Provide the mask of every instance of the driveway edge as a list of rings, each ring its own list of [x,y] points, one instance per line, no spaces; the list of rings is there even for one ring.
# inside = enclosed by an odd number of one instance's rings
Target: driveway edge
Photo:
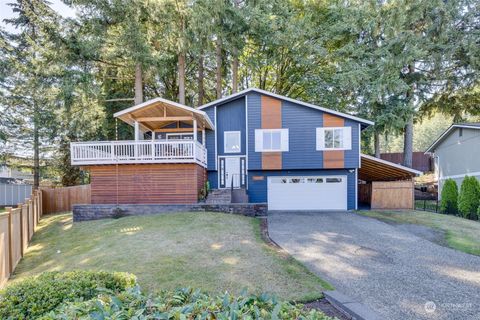
[[[358,320],[380,320],[381,318],[373,311],[363,304],[335,290],[332,291],[324,291],[323,293],[326,299],[335,307],[340,311],[348,315],[353,319]]]

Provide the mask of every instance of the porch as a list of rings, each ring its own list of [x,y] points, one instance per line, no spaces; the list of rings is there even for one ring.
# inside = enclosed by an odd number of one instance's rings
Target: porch
[[[191,140],[153,140],[149,141],[143,140],[138,140],[134,141],[110,141],[88,142],[77,142],[71,143],[71,161],[72,165],[79,165],[124,164],[159,163],[196,163],[204,167],[207,165],[207,155],[206,148],[200,142]]]
[[[87,166],[121,164],[158,164],[162,163],[171,164],[176,163],[183,164],[188,163],[197,164],[205,168],[207,164],[207,154],[205,146],[206,140],[206,130],[214,130],[214,126],[205,112],[161,98],[157,98],[115,113],[114,117],[134,127],[134,140],[118,141],[105,141],[71,142],[71,165]]]

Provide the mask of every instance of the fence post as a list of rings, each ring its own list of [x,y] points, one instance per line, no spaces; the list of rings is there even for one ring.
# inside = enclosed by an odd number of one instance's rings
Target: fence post
[[[21,257],[25,256],[24,255],[24,250],[23,245],[24,241],[23,226],[23,218],[24,220],[23,213],[23,205],[24,204],[20,203],[18,204],[18,208],[20,208],[20,245]]]
[[[12,207],[6,207],[8,216],[8,240],[7,238],[8,244],[9,267],[9,274],[10,276],[13,271],[13,260],[12,262],[13,256],[13,252],[12,233]]]

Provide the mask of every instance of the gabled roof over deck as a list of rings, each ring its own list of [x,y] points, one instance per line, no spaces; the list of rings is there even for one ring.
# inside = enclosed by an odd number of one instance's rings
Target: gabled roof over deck
[[[164,128],[172,124],[179,122],[185,123],[193,125],[195,120],[199,129],[207,129],[214,130],[215,128],[212,122],[208,116],[204,111],[199,110],[171,101],[161,98],[156,98],[120,111],[114,114],[115,117],[135,127],[135,122],[139,123],[140,127],[145,131],[160,131]]]

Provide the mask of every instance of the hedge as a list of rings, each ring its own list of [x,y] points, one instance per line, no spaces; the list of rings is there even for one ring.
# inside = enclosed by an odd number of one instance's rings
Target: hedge
[[[458,203],[458,207],[459,211],[464,218],[475,220],[477,219],[477,211],[480,204],[480,184],[475,177],[470,177],[466,176],[463,181],[460,190],[459,198]]]
[[[442,188],[441,195],[440,212],[446,214],[452,214],[456,215],[458,211],[458,187],[456,182],[452,179],[447,179],[444,184]]]
[[[105,290],[117,293],[136,286],[136,276],[125,273],[95,272],[85,271],[74,271],[64,273],[52,272],[44,273],[37,277],[33,277],[11,285],[2,291],[0,291],[0,319],[35,319],[53,310],[63,303],[71,301],[86,300],[92,299]]]
[[[314,310],[307,310],[300,305],[277,301],[274,297],[266,294],[258,296],[244,294],[236,297],[228,294],[217,296],[212,296],[190,289],[183,289],[172,292],[165,292],[154,298],[147,297],[136,288],[116,295],[105,294],[89,301],[69,303],[41,318],[43,320],[84,319],[207,319],[287,319],[325,320],[333,318],[325,316],[322,312]]]

